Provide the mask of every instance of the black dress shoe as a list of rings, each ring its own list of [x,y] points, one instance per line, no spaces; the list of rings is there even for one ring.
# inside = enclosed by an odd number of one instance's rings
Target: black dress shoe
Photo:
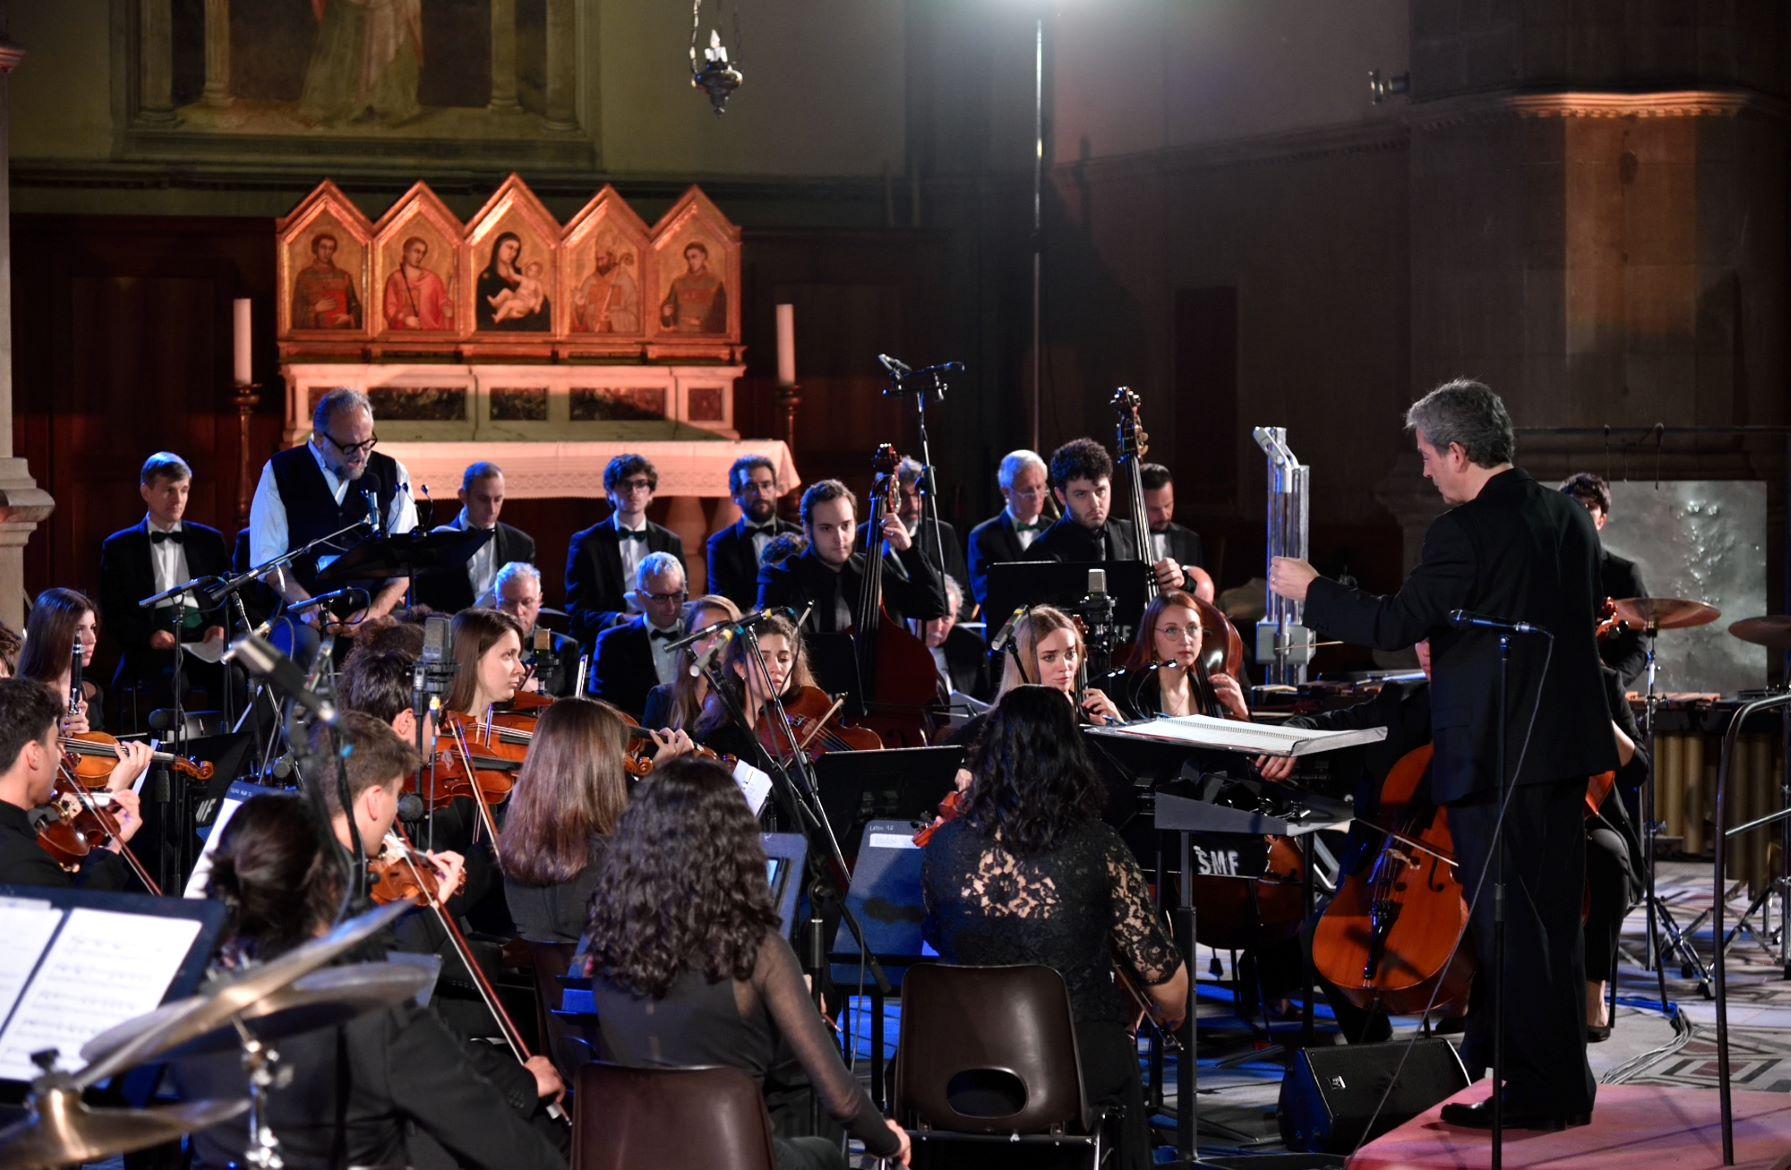
[[[1507,1104],[1502,1122],[1507,1129],[1554,1131],[1590,1124],[1590,1113],[1566,1114],[1555,1114],[1517,1108]],[[1441,1112],[1441,1120],[1446,1124],[1466,1128],[1490,1130],[1492,1126],[1492,1103],[1490,1099],[1470,1105],[1463,1103],[1445,1104]]]
[[[1611,1025],[1587,1025],[1587,1043],[1599,1043],[1609,1039],[1612,1033]]]

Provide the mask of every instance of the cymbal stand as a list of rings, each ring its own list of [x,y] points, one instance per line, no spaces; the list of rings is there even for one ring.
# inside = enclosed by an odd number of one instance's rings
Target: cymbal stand
[[[1733,833],[1740,833],[1778,818],[1780,833],[1780,872],[1766,883],[1734,925],[1720,940],[1719,946],[1725,954],[1744,930],[1754,937],[1769,958],[1776,958],[1784,979],[1791,980],[1791,930],[1786,927],[1791,921],[1791,817],[1784,812],[1791,809],[1791,708],[1780,708],[1782,767],[1780,785],[1781,811],[1737,827]],[[1776,894],[1779,900],[1779,922],[1775,929],[1772,923],[1772,900]],[[1757,913],[1760,917],[1760,925],[1757,930],[1750,922]]]
[[[249,1147],[244,1159],[245,1165],[260,1170],[282,1170],[285,1164],[280,1152],[278,1140],[267,1122],[268,1095],[271,1090],[284,1087],[292,1081],[293,1068],[280,1064],[278,1053],[248,1030],[239,1019],[232,1019],[242,1043],[242,1065],[248,1076],[250,1104],[248,1113]]]
[[[1680,956],[1683,977],[1697,979],[1700,992],[1706,1000],[1712,997],[1711,979],[1708,971],[1669,909],[1656,893],[1657,858],[1654,843],[1661,827],[1656,821],[1656,796],[1659,772],[1656,728],[1658,712],[1656,643],[1659,631],[1658,623],[1651,621],[1642,629],[1646,639],[1645,733],[1651,765],[1648,780],[1643,790],[1643,835],[1647,937],[1644,968],[1654,970],[1662,1010],[1670,1016],[1676,1014],[1676,1009],[1667,998],[1664,963],[1669,954]],[[1667,946],[1660,946],[1663,935]]]

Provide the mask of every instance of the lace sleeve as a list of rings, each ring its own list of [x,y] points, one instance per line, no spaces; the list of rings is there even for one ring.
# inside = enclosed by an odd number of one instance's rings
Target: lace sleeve
[[[1109,835],[1106,846],[1106,869],[1113,892],[1110,936],[1117,954],[1145,985],[1163,984],[1174,975],[1180,964],[1180,954],[1163,929],[1160,915],[1152,904],[1147,882],[1141,870],[1117,836]]]
[[[766,1006],[777,1029],[788,1042],[829,1115],[845,1124],[850,1134],[864,1143],[867,1152],[886,1158],[896,1153],[900,1145],[868,1096],[846,1068],[809,995],[796,956],[787,941],[780,934],[768,933],[761,945],[752,980],[753,987]]]

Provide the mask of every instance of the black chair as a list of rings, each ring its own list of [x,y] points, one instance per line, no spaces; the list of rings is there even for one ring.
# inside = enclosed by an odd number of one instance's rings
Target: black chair
[[[896,1120],[910,1131],[917,1155],[928,1146],[956,1143],[1013,1149],[1049,1147],[1086,1153],[1088,1166],[1098,1168],[1111,1153],[1108,1110],[1088,1104],[1082,1082],[1077,1044],[1067,988],[1058,972],[1044,966],[966,967],[924,963],[910,969],[904,981],[901,1032],[896,1059],[894,1104]]]
[[[702,1167],[706,1170],[775,1170],[770,1123],[758,1085],[741,1070],[723,1067],[645,1069],[592,1061],[578,1069],[575,1097],[572,1170],[668,1170],[675,1167]]]
[[[573,1083],[574,1075],[579,1068],[596,1057],[595,1029],[587,1025],[590,1017],[562,1011],[564,981],[576,943],[531,942],[526,943],[531,965],[537,1004],[537,1032],[542,1047],[568,1085]]]

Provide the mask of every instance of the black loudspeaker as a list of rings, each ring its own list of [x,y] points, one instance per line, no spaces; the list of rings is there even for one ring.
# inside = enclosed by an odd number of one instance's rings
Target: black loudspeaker
[[[1347,1152],[1414,1117],[1469,1085],[1465,1069],[1454,1047],[1443,1038],[1298,1050],[1286,1073],[1279,1098],[1279,1128],[1284,1141],[1291,1150]],[[1387,1090],[1397,1068],[1398,1080]]]

